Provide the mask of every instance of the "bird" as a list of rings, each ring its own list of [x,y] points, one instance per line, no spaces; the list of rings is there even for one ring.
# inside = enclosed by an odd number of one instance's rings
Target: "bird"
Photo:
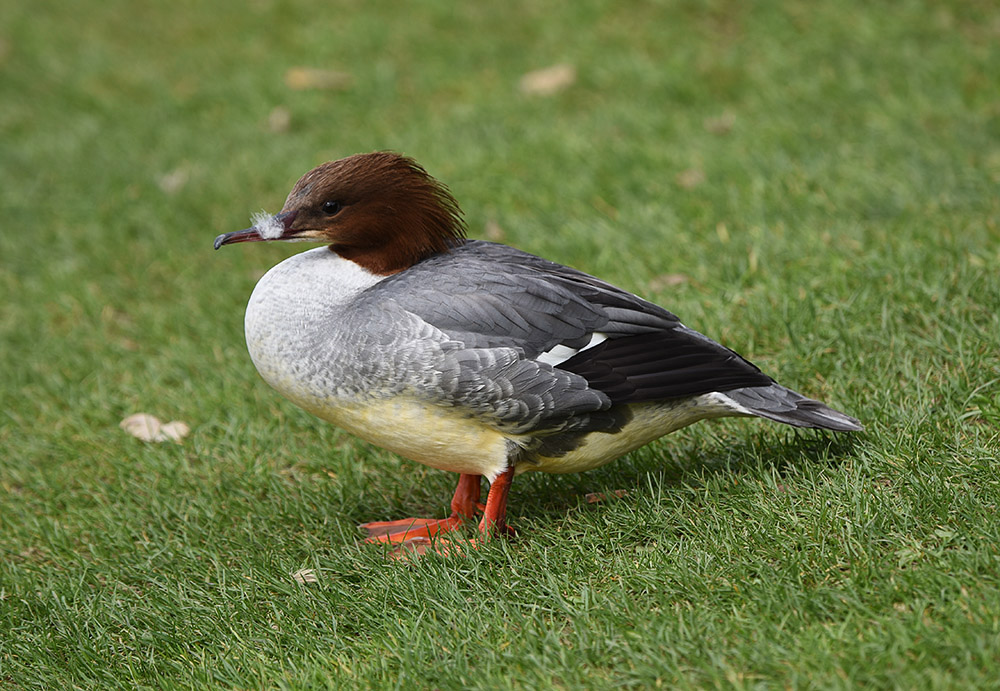
[[[472,546],[492,537],[515,533],[506,521],[509,491],[514,477],[526,472],[569,473],[594,469],[698,420],[726,417],[755,417],[799,427],[847,432],[863,430],[859,420],[781,385],[742,356],[682,323],[672,312],[591,275],[502,244],[468,238],[462,212],[451,192],[413,159],[392,151],[375,151],[322,163],[297,180],[279,213],[255,213],[252,227],[216,236],[213,247],[249,242],[320,242],[324,245],[295,254],[274,266],[255,285],[245,311],[245,338],[250,357],[263,380],[298,407],[368,442],[430,467],[460,474],[446,518],[411,518],[363,523],[364,541],[390,545],[395,553],[454,550],[456,542],[442,536],[481,516]],[[482,478],[490,485],[482,503]]]

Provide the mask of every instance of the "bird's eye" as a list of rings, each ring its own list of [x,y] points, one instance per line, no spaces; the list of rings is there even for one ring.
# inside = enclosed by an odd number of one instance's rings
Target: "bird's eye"
[[[322,211],[326,214],[331,216],[337,214],[341,210],[342,206],[339,202],[333,201],[325,201],[322,206]]]

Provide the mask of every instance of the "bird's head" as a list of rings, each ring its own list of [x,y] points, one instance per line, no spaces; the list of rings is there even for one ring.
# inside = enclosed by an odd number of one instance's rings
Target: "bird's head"
[[[253,227],[220,235],[215,240],[215,247],[242,242],[277,241],[312,241],[328,243],[332,251],[376,274],[386,275],[398,272],[431,255],[445,251],[464,240],[465,230],[459,206],[447,189],[411,159],[389,151],[355,155],[320,165],[301,177],[290,192],[281,211],[274,215],[263,213],[253,216]]]

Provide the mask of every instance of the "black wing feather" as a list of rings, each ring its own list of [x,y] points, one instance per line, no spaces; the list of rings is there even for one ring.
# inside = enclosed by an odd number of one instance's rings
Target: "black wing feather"
[[[606,393],[614,403],[627,403],[685,397],[746,387],[770,385],[774,381],[736,353],[688,329],[681,327],[658,332],[607,340],[592,348],[584,350],[560,364],[559,368],[582,376],[593,386]]]

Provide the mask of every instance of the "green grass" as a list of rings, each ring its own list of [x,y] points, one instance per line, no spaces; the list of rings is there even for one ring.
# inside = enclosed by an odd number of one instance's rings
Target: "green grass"
[[[991,2],[746,3],[718,1],[493,3],[287,2],[63,3],[0,4],[0,688],[577,688],[584,687],[963,688],[992,686],[1000,676],[1000,110],[1000,13]],[[450,186],[465,208],[472,236],[498,226],[510,244],[589,271],[667,305],[693,326],[741,351],[783,382],[844,409],[866,422],[865,434],[838,438],[751,421],[701,423],[587,475],[519,477],[511,494],[511,518],[522,535],[460,559],[431,557],[404,566],[356,544],[357,522],[445,511],[455,479],[367,446],[293,408],[258,380],[242,343],[243,307],[257,275],[296,248],[241,247],[212,252],[214,235],[245,226],[251,211],[277,210],[296,177],[323,160],[386,147],[414,156]],[[123,434],[117,422],[139,410],[192,425],[184,445],[147,445]],[[564,61],[576,65],[578,81],[553,97],[525,97],[516,88],[522,73]],[[282,76],[296,65],[351,72],[348,91],[289,91]],[[267,118],[278,105],[292,113],[288,131],[271,132]],[[588,505],[585,493],[628,489],[625,497]],[[300,586],[291,574],[314,568],[319,582]],[[693,168],[705,176],[689,189],[677,176]]]

